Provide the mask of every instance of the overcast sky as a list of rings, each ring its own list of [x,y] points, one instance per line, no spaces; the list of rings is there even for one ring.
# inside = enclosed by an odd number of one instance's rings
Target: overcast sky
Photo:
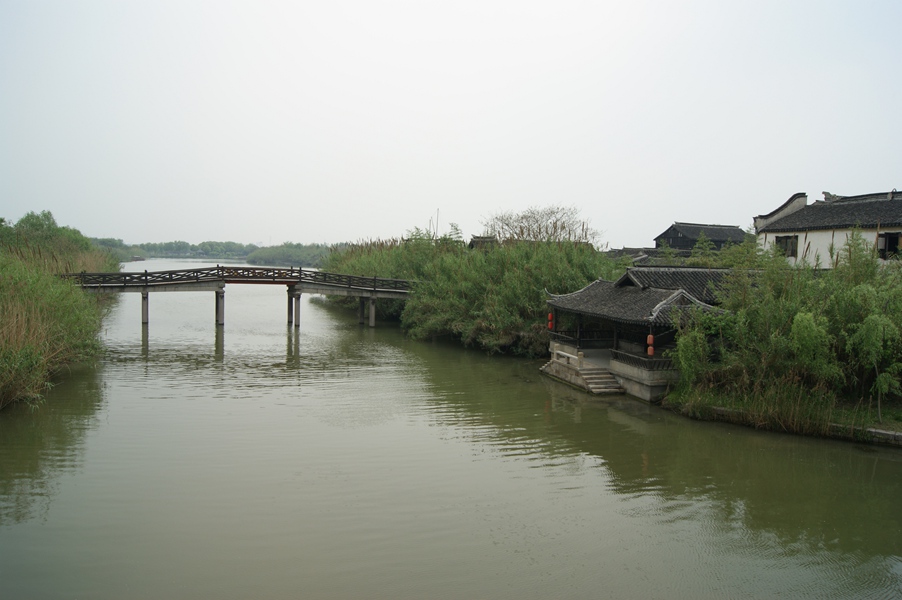
[[[753,216],[771,211],[795,193],[852,195],[902,188],[902,47],[899,43],[902,2],[832,1],[501,1],[177,1],[0,0],[0,216],[13,222],[29,211],[51,210],[57,221],[89,236],[121,238],[127,243],[214,240],[261,244],[334,242],[403,236],[409,229],[458,224],[468,240],[491,214],[553,204],[576,206],[612,247],[648,245],[674,221],[750,226]]]

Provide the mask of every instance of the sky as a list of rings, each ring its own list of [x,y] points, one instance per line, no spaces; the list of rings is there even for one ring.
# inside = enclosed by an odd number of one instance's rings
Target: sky
[[[228,241],[257,244],[328,243],[402,237],[415,227],[446,233],[454,222],[469,240],[492,215],[554,205],[575,206],[610,248],[653,246],[655,237],[677,221],[750,227],[754,216],[770,212],[795,193],[852,195],[902,189],[902,48],[898,41],[902,1],[824,0],[547,1],[511,0],[397,1],[0,0],[0,216],[13,223],[28,212],[50,210],[58,222],[91,237],[122,239],[125,243]]]

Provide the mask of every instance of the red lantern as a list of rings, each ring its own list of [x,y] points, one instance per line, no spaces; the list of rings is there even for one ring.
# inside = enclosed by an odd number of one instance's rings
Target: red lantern
[[[654,356],[654,348],[653,346],[649,346],[647,350],[647,353],[649,357]]]
[[[654,335],[650,334],[648,334],[646,344],[649,346],[653,346],[654,344]]]

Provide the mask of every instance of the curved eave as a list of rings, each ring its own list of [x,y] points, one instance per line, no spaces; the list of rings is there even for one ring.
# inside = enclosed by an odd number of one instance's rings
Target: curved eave
[[[548,300],[547,304],[554,309],[569,313],[626,324],[647,326],[651,325],[664,326],[673,326],[673,321],[670,315],[671,311],[693,306],[705,311],[718,310],[714,307],[698,300],[683,289],[671,290],[666,290],[654,288],[632,288],[639,293],[647,292],[661,295],[666,294],[642,316],[633,318],[626,316],[612,314],[609,307],[606,312],[595,309],[554,304],[554,300],[572,295],[560,296]],[[677,300],[684,300],[678,304]],[[624,299],[625,302],[630,299]]]
[[[790,198],[778,207],[769,213],[763,215],[759,215],[754,218],[756,219],[766,219],[770,218],[774,216],[783,210],[799,197],[804,196],[807,198],[807,194],[804,192],[798,192],[793,194]]]

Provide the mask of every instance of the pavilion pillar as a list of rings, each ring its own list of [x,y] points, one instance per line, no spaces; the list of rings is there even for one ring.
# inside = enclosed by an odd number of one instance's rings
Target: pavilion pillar
[[[579,314],[577,321],[577,340],[576,345],[577,349],[581,348],[581,344],[582,322],[583,322],[582,318],[582,314]]]
[[[216,325],[220,326],[224,325],[224,298],[225,294],[224,289],[220,289],[215,291],[215,309]]]
[[[376,298],[371,296],[369,303],[369,327],[375,327],[376,319]]]
[[[142,324],[149,324],[149,292],[145,291],[141,291],[142,301]]]

